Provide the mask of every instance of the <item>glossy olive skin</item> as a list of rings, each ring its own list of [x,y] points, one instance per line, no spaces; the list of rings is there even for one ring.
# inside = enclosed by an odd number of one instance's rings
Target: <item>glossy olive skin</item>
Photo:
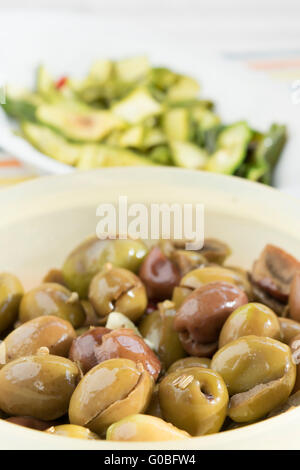
[[[264,249],[258,260],[254,262],[252,273],[252,278],[255,283],[273,297],[285,303],[288,301],[291,285],[291,283],[296,272],[300,270],[300,262],[291,255],[282,249],[269,243]]]
[[[300,334],[300,323],[294,320],[288,318],[280,317],[278,319],[280,324],[281,332],[281,341],[286,344],[289,344],[290,342],[295,336]]]
[[[167,257],[160,248],[159,246],[154,246],[146,257],[141,266],[139,272],[139,276],[146,287],[148,298],[157,301],[162,301],[171,298],[174,287],[179,284],[181,276],[179,269],[176,264]]]
[[[70,424],[66,424],[64,425],[60,425],[56,426],[48,427],[47,432],[51,434],[67,437],[81,439],[93,440],[97,440],[100,438],[96,435],[98,434],[93,433],[88,429],[82,426],[74,425]]]
[[[154,387],[153,393],[152,393],[149,405],[145,413],[148,415],[157,417],[163,419],[162,412],[160,406],[158,393],[159,389],[159,386],[157,382]]]
[[[148,301],[145,288],[140,279],[133,273],[126,269],[113,267],[109,263],[103,270],[93,277],[89,289],[89,299],[96,312],[99,317],[107,317],[111,312],[116,311],[121,312],[133,321],[137,321],[143,314],[147,306]]]
[[[26,293],[23,298],[20,305],[19,318],[22,323],[26,322],[40,316],[47,315],[52,315],[57,316],[71,323],[75,329],[82,326],[85,320],[85,313],[76,293],[73,293],[66,288],[58,284],[52,283],[46,283],[39,286]]]
[[[136,414],[127,417],[113,424],[107,429],[106,440],[111,441],[136,441],[134,442],[143,441],[153,442],[158,441],[180,440],[192,437],[189,434],[179,429],[157,417],[140,414]]]
[[[229,269],[222,266],[205,266],[191,271],[182,278],[180,282],[180,286],[193,290],[203,286],[209,283],[216,282],[225,282],[233,284],[245,291],[247,295],[250,293],[251,287],[249,283],[244,274],[235,269]]]
[[[196,436],[214,433],[219,431],[225,419],[228,402],[228,394],[225,383],[220,375],[212,370],[199,367],[192,367],[185,369],[176,371],[164,377],[159,386],[159,400],[162,412],[166,421],[170,422],[180,429],[187,431],[191,435]]]
[[[298,392],[300,389],[300,334],[299,334],[292,339],[289,344],[290,347],[292,352],[293,359],[296,365],[296,379],[293,391],[293,393]]]
[[[69,401],[72,394],[75,388],[79,373],[77,366],[67,359],[57,356],[49,355],[45,354],[25,357],[17,359],[5,365],[0,371],[0,408],[10,415],[22,416],[29,415],[34,418],[48,421],[56,419],[64,415],[68,409]]]
[[[98,364],[109,359],[120,358],[130,359],[135,362],[140,362],[152,377],[156,381],[161,370],[161,364],[158,358],[155,354],[140,336],[136,335],[131,329],[121,328],[120,329],[114,330],[103,336],[101,344],[95,348],[95,354]]]
[[[296,367],[293,361],[290,348],[279,341],[269,338],[250,335],[238,339],[227,344],[216,353],[212,360],[211,367],[221,375],[226,383],[231,400],[228,414],[231,419],[238,422],[254,421],[261,418],[286,400],[290,394],[294,386],[296,375]]]
[[[18,311],[21,300],[24,293],[22,285],[18,278],[13,275],[9,273],[0,273],[0,333],[4,332],[7,329],[13,325],[16,320],[18,315]]]
[[[237,308],[244,304],[248,303],[247,295],[235,285],[224,282],[213,282],[205,285],[197,289],[187,297],[178,310],[174,322],[174,328],[179,334],[179,338],[184,349],[192,356],[209,357],[217,350],[219,332],[229,315]]]
[[[300,271],[294,275],[294,276],[293,280],[291,284],[289,299],[289,314],[292,319],[299,322],[300,320]]]
[[[100,364],[89,371],[81,380],[71,398],[69,409],[69,418],[71,424],[76,424],[87,427],[101,436],[111,424],[127,416],[137,413],[142,413],[147,409],[153,389],[153,380],[141,364],[136,364],[132,361],[128,359],[111,359]]]
[[[110,263],[116,267],[124,268],[137,273],[141,263],[148,251],[146,246],[141,240],[125,240],[121,239],[113,240],[101,240],[94,236],[86,240],[74,249],[67,258],[62,269],[64,280],[69,288],[73,291],[78,292],[81,298],[87,298],[88,294],[89,285],[93,277],[103,268],[106,263]]]
[[[72,343],[76,336],[75,331],[70,323],[58,317],[52,316],[42,316],[34,319],[23,324],[14,330],[6,337],[4,341],[6,357],[6,362],[22,357],[34,355],[42,347],[48,348],[50,354],[67,357]]]
[[[193,289],[188,288],[180,286],[176,286],[173,291],[172,297],[172,301],[175,305],[175,309],[179,309],[182,304],[187,297],[193,292]]]
[[[51,269],[44,277],[42,282],[45,283],[54,283],[59,284],[66,287],[64,280],[63,274],[61,270],[59,269]]]
[[[223,326],[219,338],[219,348],[223,347],[226,344],[240,337],[244,336],[253,335],[273,338],[280,340],[281,338],[280,324],[278,318],[274,312],[263,304],[255,303],[249,303],[240,307],[229,316]]]
[[[176,371],[192,367],[195,367],[210,368],[211,361],[209,358],[201,357],[194,357],[190,356],[185,358],[184,358],[177,361],[172,364],[169,368],[167,372],[168,374]]]
[[[45,421],[28,416],[16,416],[8,418],[7,417],[6,421],[25,427],[41,431],[44,431],[49,428],[49,421]]]
[[[98,327],[94,328],[91,328],[76,338],[72,343],[69,353],[69,359],[76,363],[80,368],[84,375],[92,368],[98,364],[95,352],[96,347],[102,343],[102,339],[105,334],[110,333],[110,329],[103,327]]]
[[[171,364],[179,359],[183,358],[186,354],[182,346],[177,333],[174,329],[174,322],[176,315],[175,305],[170,301],[166,301],[158,304],[159,310],[145,316],[139,324],[139,329],[143,337],[149,341],[154,346],[154,350],[157,354],[161,362],[163,370],[167,370]]]

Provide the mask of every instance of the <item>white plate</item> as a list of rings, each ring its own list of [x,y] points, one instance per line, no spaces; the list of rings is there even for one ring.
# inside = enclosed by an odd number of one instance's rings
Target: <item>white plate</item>
[[[78,76],[85,74],[93,60],[104,57],[118,58],[138,54],[147,54],[154,64],[163,64],[196,77],[203,84],[203,96],[214,100],[223,119],[228,122],[245,118],[254,127],[265,131],[272,122],[287,123],[289,131],[289,141],[275,175],[275,185],[280,188],[299,185],[300,165],[299,151],[300,147],[300,134],[298,130],[298,124],[300,120],[300,105],[293,105],[291,97],[291,91],[288,85],[272,82],[263,75],[249,70],[232,62],[223,60],[205,51],[205,45],[192,43],[179,34],[170,41],[167,32],[156,31],[154,24],[148,29],[132,23],[107,20],[87,15],[59,13],[15,12],[1,12],[1,22],[0,43],[5,45],[0,52],[1,75],[10,83],[21,85],[33,85],[36,68],[39,63],[44,63],[54,74]],[[43,155],[22,139],[12,135],[13,124],[0,109],[0,145],[22,160],[36,167],[41,171],[56,174],[71,172],[71,168]]]

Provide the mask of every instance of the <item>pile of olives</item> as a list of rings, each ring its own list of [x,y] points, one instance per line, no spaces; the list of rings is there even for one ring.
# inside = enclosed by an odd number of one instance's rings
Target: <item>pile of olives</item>
[[[138,240],[101,240],[91,236],[70,253],[61,269],[52,269],[44,278],[42,284],[25,293],[21,283],[13,274],[0,273],[0,419],[51,434],[91,440],[104,439],[118,441],[157,441],[183,439],[225,431],[259,421],[298,406],[300,400],[300,261],[276,246],[267,245],[249,272],[226,263],[231,251],[227,245],[215,239],[207,239],[200,251],[186,251],[182,242],[162,241],[151,247]]]

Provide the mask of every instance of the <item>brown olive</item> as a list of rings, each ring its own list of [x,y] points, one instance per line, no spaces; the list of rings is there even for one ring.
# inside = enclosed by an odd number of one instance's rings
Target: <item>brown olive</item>
[[[45,316],[36,318],[23,324],[11,332],[5,339],[0,348],[5,347],[6,362],[22,357],[34,355],[42,347],[48,348],[50,354],[67,357],[72,343],[76,335],[72,325],[68,322],[58,317],[52,316]]]
[[[75,339],[72,344],[69,353],[69,358],[78,365],[84,374],[88,372],[92,368],[100,362],[96,359],[95,351],[96,347],[100,345],[102,341],[103,336],[111,331],[110,329],[103,327],[98,327],[92,328],[82,334]]]
[[[235,310],[227,319],[222,328],[219,338],[219,348],[223,347],[226,344],[240,337],[244,336],[253,335],[273,338],[280,340],[281,336],[280,324],[278,318],[274,312],[263,304],[255,303],[250,303],[242,306]]]
[[[178,370],[184,369],[192,367],[199,367],[210,368],[211,360],[207,358],[203,357],[194,357],[188,356],[190,357],[183,358],[178,360],[171,365],[167,372],[168,374]]]
[[[75,388],[79,373],[77,366],[69,360],[59,356],[55,356],[47,354],[40,354],[38,355],[19,358],[5,365],[0,371],[0,409],[10,415],[22,416],[29,415],[34,418],[48,421],[56,419],[62,416],[67,412],[70,399]]]
[[[106,438],[109,441],[136,441],[134,442],[143,441],[159,441],[180,440],[192,437],[186,432],[181,430],[157,417],[140,414],[136,414],[125,418],[111,425],[107,431]]]
[[[224,282],[213,282],[197,289],[186,298],[177,312],[174,324],[174,328],[179,334],[179,338],[185,350],[192,356],[199,356],[210,357],[217,349],[219,333],[228,316],[237,308],[244,304],[248,303],[247,295],[235,285]]]
[[[139,329],[143,337],[153,345],[153,348],[159,357],[164,371],[175,361],[182,358],[186,355],[180,341],[177,333],[174,328],[174,321],[176,314],[175,305],[168,300],[158,304],[159,310],[145,316],[139,324]]]
[[[255,283],[272,296],[282,302],[287,302],[290,291],[291,283],[296,272],[300,270],[300,262],[288,253],[276,246],[272,245],[267,245],[261,254],[258,260],[254,263],[252,271],[252,278]]]
[[[182,250],[176,250],[171,254],[170,258],[178,267],[180,272],[180,276],[183,276],[192,270],[197,268],[207,266],[208,262],[205,257],[198,252],[194,251]]]
[[[159,385],[159,401],[164,418],[179,428],[184,430],[194,436],[209,434],[219,431],[225,419],[228,402],[228,394],[225,383],[220,375],[212,370],[199,367],[193,367],[176,371],[164,377]]]
[[[38,317],[45,315],[52,315],[57,316],[71,323],[75,329],[83,325],[85,318],[85,314],[77,293],[73,293],[63,286],[53,283],[45,283],[33,289],[25,294],[20,305],[19,319],[23,323]]]
[[[6,421],[23,426],[29,428],[41,431],[44,431],[49,428],[49,421],[45,421],[28,416],[12,416],[14,417],[6,418]]]
[[[287,400],[294,386],[296,375],[296,369],[292,356],[290,348],[279,341],[270,338],[251,335],[242,337],[223,346],[213,357],[211,367],[223,377],[231,398],[228,413],[231,419],[238,422],[248,422],[257,420],[263,417],[273,409]]]
[[[49,428],[49,425],[46,432],[52,434],[61,436],[66,437],[81,439],[94,440],[98,440],[99,438],[96,434],[92,432],[88,429],[82,426],[75,425],[69,424],[65,424],[63,425],[53,426]]]
[[[140,240],[122,239],[110,240],[99,240],[96,236],[92,236],[75,248],[66,260],[62,269],[64,279],[70,290],[78,292],[81,298],[87,298],[89,285],[93,277],[100,271],[101,271],[106,263],[110,263],[117,267],[124,268],[134,272],[137,272],[141,263],[148,251],[146,245]]]
[[[280,317],[278,319],[280,324],[281,334],[281,341],[286,344],[289,344],[292,339],[296,336],[300,334],[300,323],[288,318]]]
[[[7,329],[13,325],[17,318],[19,306],[24,292],[21,282],[14,275],[7,273],[0,273],[0,333],[4,332]]]
[[[219,240],[212,238],[205,238],[204,245],[200,252],[209,262],[220,264],[223,264],[227,257],[231,254],[231,250],[229,246]]]
[[[89,290],[89,299],[96,312],[99,317],[107,317],[111,312],[116,311],[121,312],[133,321],[138,320],[143,314],[147,305],[147,297],[145,288],[140,279],[135,274],[128,270],[121,268],[115,268],[109,264],[92,279]]]
[[[139,271],[139,275],[145,285],[149,299],[159,301],[169,299],[172,297],[173,288],[180,283],[180,273],[179,269],[174,262],[171,261],[162,251],[158,246],[154,246],[151,250],[143,262]]]
[[[137,413],[143,413],[148,407],[153,389],[153,380],[140,363],[138,364],[128,359],[111,359],[100,364],[93,368],[82,378],[72,396],[69,408],[69,415],[70,423],[84,426],[100,435],[104,433],[110,425],[118,421],[127,416]]]
[[[285,315],[286,307],[286,303],[284,303],[275,298],[270,295],[264,290],[259,287],[259,286],[252,282],[253,301],[261,303],[265,305],[275,312],[277,315],[281,316]]]
[[[300,321],[300,272],[299,270],[294,276],[293,280],[291,284],[289,300],[289,314],[292,319],[298,321]]]
[[[114,330],[103,336],[101,344],[95,348],[95,354],[98,364],[109,359],[120,358],[130,359],[136,362],[142,363],[144,367],[153,378],[155,381],[158,377],[161,369],[161,365],[159,359],[141,337],[135,334],[131,329],[122,328],[120,329]]]

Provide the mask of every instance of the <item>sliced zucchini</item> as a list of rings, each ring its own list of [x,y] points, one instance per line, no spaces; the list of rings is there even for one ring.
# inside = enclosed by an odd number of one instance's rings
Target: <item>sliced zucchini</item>
[[[207,171],[226,174],[233,174],[246,158],[247,148],[252,136],[252,132],[248,125],[244,122],[240,122],[227,127],[222,131],[220,133],[217,140],[217,149],[210,157],[205,167]]]
[[[96,82],[100,85],[104,84],[111,78],[113,70],[113,63],[109,60],[99,60],[95,62],[94,62],[90,70],[88,78]]]
[[[131,83],[136,82],[147,76],[150,71],[150,64],[148,58],[144,56],[139,57],[134,57],[119,61],[115,63],[115,68],[116,78],[122,82]]]
[[[16,88],[9,85],[6,90],[6,102],[2,106],[6,113],[13,117],[17,119],[24,120],[28,120],[35,121],[35,116],[36,108],[43,102],[40,96],[25,89]]]
[[[201,128],[204,131],[215,127],[219,125],[221,121],[220,117],[214,113],[210,110],[203,107],[198,106],[193,109],[191,113],[192,117]]]
[[[42,65],[38,67],[37,76],[37,91],[42,97],[47,98],[55,93],[56,91],[53,78],[52,77],[43,65]]]
[[[276,124],[272,124],[269,130],[263,137],[258,145],[254,155],[254,161],[258,166],[262,166],[266,165],[273,169],[277,162],[284,147],[286,143],[287,137],[287,133],[286,126]]]
[[[151,150],[149,154],[149,158],[154,162],[160,165],[171,165],[173,164],[173,160],[171,152],[169,147],[165,145],[161,145],[156,147]]]
[[[102,144],[94,145],[85,145],[82,149],[77,166],[79,169],[86,170],[101,167],[130,166],[148,166],[153,164],[150,159],[146,158],[128,150],[112,147]]]
[[[159,115],[162,111],[162,107],[151,95],[147,89],[141,88],[136,89],[126,97],[122,100],[117,103],[111,108],[113,113],[120,118],[123,119],[129,123],[134,124],[138,123],[142,121],[150,116]]]
[[[190,117],[188,109],[182,108],[172,108],[165,112],[162,119],[162,126],[163,130],[166,135],[167,139],[171,140],[182,141],[188,141],[191,133],[190,124]]]
[[[171,86],[175,84],[176,80],[178,79],[178,75],[170,70],[170,69],[162,67],[155,67],[157,68],[152,68],[151,73],[151,82],[154,86],[163,91],[164,91],[168,90]]]
[[[200,89],[199,83],[195,80],[189,77],[181,76],[176,83],[169,88],[167,95],[167,100],[174,102],[178,102],[187,100],[191,100],[197,97],[199,93]]]
[[[208,161],[208,156],[207,152],[203,149],[192,143],[186,142],[172,141],[170,145],[172,152],[173,159],[176,166],[188,169],[203,169]]]
[[[146,149],[164,144],[167,142],[165,134],[158,128],[148,128],[150,129],[145,129],[143,143],[143,148]]]
[[[121,136],[119,140],[119,145],[122,147],[126,147],[141,148],[143,144],[144,131],[144,127],[141,125],[137,125],[132,127],[125,131],[124,132]]]
[[[33,146],[43,153],[63,163],[70,165],[75,165],[79,158],[81,150],[81,144],[73,144],[66,141],[63,137],[47,127],[30,122],[23,121],[21,128],[26,138]]]
[[[92,142],[96,142],[101,140],[114,129],[122,128],[123,124],[119,118],[109,111],[88,109],[74,106],[74,108],[64,105],[45,105],[47,104],[37,107],[36,114],[37,120],[56,129],[67,138],[75,141]]]
[[[246,178],[252,181],[260,181],[268,171],[268,167],[266,166],[259,167],[251,166],[246,173]]]

